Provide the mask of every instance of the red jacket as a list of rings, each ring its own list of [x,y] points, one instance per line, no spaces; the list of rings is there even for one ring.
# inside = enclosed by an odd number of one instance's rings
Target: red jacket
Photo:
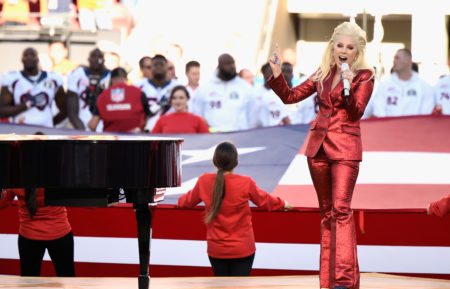
[[[104,132],[131,132],[136,129],[142,130],[144,128],[146,121],[146,114],[148,114],[148,106],[146,97],[143,94],[140,88],[122,83],[118,83],[105,90],[98,96],[97,103],[97,110],[94,114],[99,115],[104,124]]]
[[[249,200],[258,206],[270,210],[279,210],[284,208],[284,201],[267,193],[258,187],[252,178],[235,174],[225,174],[225,194],[220,211],[216,217],[206,225],[207,231],[207,235],[208,255],[215,258],[238,258],[247,257],[256,251]],[[212,196],[214,181],[217,174],[207,173],[200,176],[194,188],[186,194],[182,195],[178,200],[178,207],[187,208],[193,207],[203,201],[208,212],[212,202]]]
[[[343,96],[343,84],[341,80],[331,92],[332,81],[336,70],[335,65],[331,70],[329,75],[323,82],[323,87],[318,83],[311,81],[310,78],[292,89],[289,88],[284,78],[281,73],[277,78],[271,78],[268,82],[274,91],[285,104],[296,103],[317,92],[318,96],[319,111],[315,119],[311,124],[308,144],[305,153],[306,157],[315,157],[317,153],[322,145],[328,158],[336,160],[354,160],[358,161],[362,160],[362,146],[360,130],[360,120],[368,103],[373,90],[374,82],[371,71],[367,70],[359,70],[353,80],[348,98]]]
[[[430,214],[436,216],[443,217],[450,213],[450,193],[449,195],[437,201],[431,203],[429,207]]]

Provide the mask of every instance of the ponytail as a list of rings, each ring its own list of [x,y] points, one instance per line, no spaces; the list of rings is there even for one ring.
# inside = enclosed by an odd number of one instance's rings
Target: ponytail
[[[216,217],[221,208],[222,202],[224,198],[225,192],[225,184],[224,173],[223,169],[219,169],[216,175],[214,183],[213,191],[213,195],[211,207],[209,211],[207,213],[204,219],[205,223],[208,223]]]
[[[215,178],[214,185],[212,193],[212,201],[210,209],[207,212],[204,219],[205,223],[209,223],[216,217],[220,210],[225,194],[225,181],[224,172],[231,172],[238,164],[238,155],[236,147],[232,143],[228,142],[223,142],[216,147],[213,158],[213,162],[215,166],[218,170]]]
[[[25,191],[25,200],[26,206],[29,212],[31,220],[34,216],[35,216],[37,208],[37,189],[35,188],[26,188]]]

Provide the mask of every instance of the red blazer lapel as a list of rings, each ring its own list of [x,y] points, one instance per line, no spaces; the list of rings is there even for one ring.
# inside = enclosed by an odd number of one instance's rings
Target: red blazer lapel
[[[324,79],[323,84],[323,89],[320,95],[321,100],[322,98],[323,103],[329,105],[327,106],[331,106],[331,89],[333,78],[334,75],[336,70],[336,66],[333,66],[330,71],[327,77]],[[339,85],[338,83],[337,87]]]

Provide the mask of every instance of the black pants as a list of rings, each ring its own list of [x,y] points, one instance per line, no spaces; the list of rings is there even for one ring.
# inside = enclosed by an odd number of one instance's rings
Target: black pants
[[[57,277],[75,277],[74,262],[74,246],[73,233],[69,232],[68,234],[58,239],[52,240],[32,240],[19,235],[18,242],[21,270],[21,276],[40,276],[41,266],[45,251],[47,249],[54,266]]]
[[[255,255],[256,254],[251,255],[243,258],[226,259],[222,259],[214,258],[208,255],[215,276],[250,276],[250,274]]]

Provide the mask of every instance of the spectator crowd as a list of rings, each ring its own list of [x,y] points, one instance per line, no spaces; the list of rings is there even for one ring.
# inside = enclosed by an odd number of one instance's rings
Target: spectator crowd
[[[0,107],[0,121],[16,123],[97,131],[165,133],[198,133],[235,131],[270,126],[309,123],[315,119],[318,107],[316,96],[312,96],[297,104],[285,105],[264,81],[273,74],[267,62],[255,73],[248,68],[237,69],[236,61],[232,55],[226,53],[218,55],[216,71],[200,82],[201,63],[195,60],[187,61],[183,68],[178,60],[173,61],[167,53],[143,56],[135,66],[139,77],[130,77],[130,67],[120,67],[120,61],[109,61],[107,52],[99,46],[86,55],[87,65],[80,65],[68,59],[68,52],[64,42],[56,41],[49,44],[48,57],[49,64],[43,64],[36,49],[29,47],[22,52],[22,69],[5,73],[1,78]],[[405,116],[410,115],[450,114],[450,75],[444,75],[432,86],[422,79],[410,51],[405,48],[397,51],[394,57],[390,76],[382,80],[376,80],[374,92],[362,118]],[[13,8],[26,10],[29,14],[39,5],[40,13],[68,12],[73,23],[86,30],[115,29],[112,6],[122,6],[125,10],[127,1],[89,0],[66,1],[22,0],[2,0],[2,25],[31,25],[32,18],[8,18],[8,11]],[[295,61],[287,53],[282,65],[282,73],[290,89],[307,79],[308,75],[295,75]],[[118,21],[131,30],[133,21]],[[182,68],[184,71],[183,82],[176,75]],[[129,13],[117,13],[123,16]]]
[[[129,35],[134,25],[135,20],[133,16],[132,12],[135,7],[135,1],[103,0],[0,0],[0,10],[2,15],[0,19],[0,26],[16,26],[39,27],[51,24],[62,26],[66,26],[72,30],[85,30],[89,31],[104,30],[111,30],[122,31]]]

